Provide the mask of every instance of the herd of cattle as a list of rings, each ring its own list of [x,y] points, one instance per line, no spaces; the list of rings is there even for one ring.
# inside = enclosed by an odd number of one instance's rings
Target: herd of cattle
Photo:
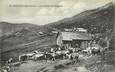
[[[88,48],[81,50],[80,48],[74,49],[76,48],[70,48],[62,50],[60,48],[56,50],[55,51],[52,47],[49,52],[41,52],[35,51],[31,53],[23,54],[18,57],[19,62],[28,60],[32,60],[37,61],[37,60],[41,61],[42,60],[47,60],[45,61],[49,60],[56,61],[54,60],[63,59],[71,59],[69,60],[76,59],[76,61],[79,57],[79,53],[88,54],[92,55],[93,53],[95,55],[104,51],[108,49],[108,47],[103,48],[95,47],[88,47]],[[6,62],[9,63],[12,61],[12,58],[11,58]]]
[[[18,59],[18,63],[15,63],[18,64],[19,63],[20,65],[20,63],[28,60],[41,61],[45,60],[47,63],[48,60],[53,61],[64,59],[68,59],[78,61],[79,59],[79,55],[80,53],[85,54],[90,54],[90,55],[94,54],[95,55],[101,52],[103,52],[109,48],[107,47],[103,48],[95,47],[91,47],[84,49],[84,50],[72,48],[67,49],[63,50],[62,50],[59,48],[58,50],[54,50],[52,47],[49,52],[43,52],[33,51],[35,52],[25,54],[19,55]],[[12,64],[13,58],[10,58],[10,59],[6,61],[6,64]],[[9,70],[9,69],[8,67],[6,72],[10,71]],[[5,72],[4,70],[3,72]]]
[[[72,51],[70,50],[58,50],[58,51],[44,52],[38,52],[36,51],[32,53],[20,55],[19,57],[19,61],[25,61],[30,59],[31,60],[37,61],[37,60],[41,61],[42,60],[47,60],[45,61],[49,60],[56,61],[54,60],[61,59],[76,59],[77,58],[78,60],[78,55]]]

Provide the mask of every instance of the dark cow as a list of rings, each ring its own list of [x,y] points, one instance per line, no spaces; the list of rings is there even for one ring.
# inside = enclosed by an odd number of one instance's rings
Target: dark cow
[[[24,54],[24,55],[19,56],[19,61],[26,61],[28,58],[28,56]]]
[[[55,58],[56,59],[65,59],[66,58],[66,54],[58,54],[60,55],[56,55]]]
[[[37,58],[36,57],[35,61],[39,60],[40,61],[45,60],[45,57],[43,56],[41,56]]]
[[[92,49],[91,53],[95,55],[100,53],[100,49]]]
[[[51,55],[53,54],[44,54],[44,57],[46,61],[49,60],[53,60],[54,62],[55,58]]]

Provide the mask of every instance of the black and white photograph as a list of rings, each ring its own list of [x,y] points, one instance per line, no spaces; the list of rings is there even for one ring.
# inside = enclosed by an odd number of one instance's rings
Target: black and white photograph
[[[115,72],[115,1],[113,0],[0,0],[0,72]]]

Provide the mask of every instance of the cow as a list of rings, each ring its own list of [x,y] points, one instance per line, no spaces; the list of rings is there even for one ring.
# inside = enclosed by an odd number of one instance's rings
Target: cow
[[[58,55],[62,54],[62,51],[56,51],[55,53]]]
[[[43,55],[43,53],[39,53],[34,55],[33,54],[32,59],[34,59],[35,61],[38,60],[42,60],[43,58],[44,53]]]
[[[6,69],[2,69],[0,72],[8,72]]]
[[[92,53],[92,49],[93,48],[89,47],[81,51],[84,53],[88,53],[91,54]]]
[[[56,56],[54,54],[46,53],[45,55],[44,53],[44,58],[46,61],[47,63],[47,60],[53,60],[54,61],[55,60],[54,56]]]
[[[33,53],[29,53],[20,55],[19,57],[19,61],[24,61],[28,59],[32,59],[33,56],[39,53],[37,52],[39,51],[34,51]]]
[[[45,53],[41,54],[36,54],[34,57],[35,62],[37,60],[41,61],[44,60],[47,62],[47,60],[51,60],[55,61],[55,54],[53,53]]]
[[[63,54],[67,54],[71,52],[68,50],[62,50],[61,54],[62,53]]]
[[[69,53],[71,54],[67,54],[68,59],[73,60],[75,59],[76,61],[78,58],[78,54],[76,53]]]
[[[67,58],[71,60],[71,58],[72,54],[70,53],[71,54],[67,54]]]
[[[10,72],[11,70],[9,66],[3,66],[2,68],[2,72]]]
[[[21,55],[20,54],[19,58],[18,58],[20,62],[22,61],[26,61],[28,58],[29,57],[25,54]]]
[[[55,61],[56,59],[55,60],[56,53],[54,52],[55,53],[50,53],[52,56],[52,60]]]
[[[7,60],[6,63],[7,64],[8,64],[12,63],[13,59],[14,58],[9,58],[8,62]]]
[[[56,53],[55,59],[66,59],[67,58],[67,54],[71,52],[68,50],[61,50],[63,51],[58,51],[54,52]]]
[[[61,54],[63,53],[59,54],[56,54],[55,59],[65,59],[66,58],[66,54]]]
[[[100,53],[101,52],[99,47],[92,47],[91,53],[95,55]]]
[[[30,59],[35,55],[38,53],[27,53],[29,54],[25,54],[28,58],[29,59]]]

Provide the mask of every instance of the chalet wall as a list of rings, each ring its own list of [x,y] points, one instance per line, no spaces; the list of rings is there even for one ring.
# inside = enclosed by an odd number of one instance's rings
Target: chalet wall
[[[57,45],[62,46],[62,35],[60,33],[57,38]]]

